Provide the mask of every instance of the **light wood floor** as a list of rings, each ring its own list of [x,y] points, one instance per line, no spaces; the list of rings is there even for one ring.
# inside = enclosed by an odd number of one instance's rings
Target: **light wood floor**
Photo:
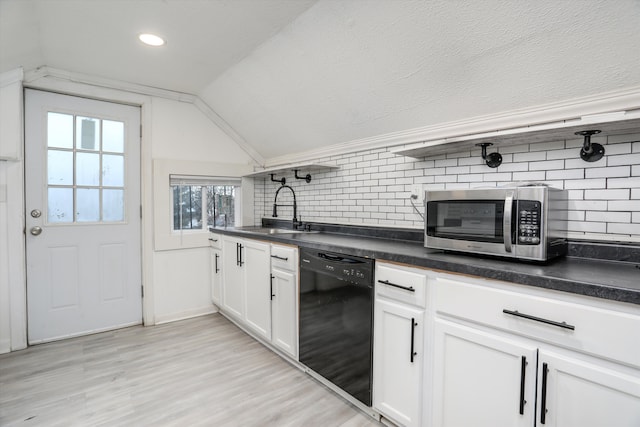
[[[289,364],[254,340],[220,315],[216,314],[179,322],[151,327],[134,327],[30,347],[25,350],[0,356],[0,426],[9,426],[303,426],[342,427],[381,426],[376,421],[361,412],[304,373]]]

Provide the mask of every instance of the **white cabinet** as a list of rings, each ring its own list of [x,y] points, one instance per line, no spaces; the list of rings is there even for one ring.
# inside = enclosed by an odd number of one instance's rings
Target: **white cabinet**
[[[290,356],[297,360],[298,354],[298,308],[297,266],[298,248],[272,244],[271,251],[271,302],[272,324],[272,344]]]
[[[240,257],[241,267],[244,271],[244,285],[246,298],[245,303],[245,320],[247,325],[252,328],[256,334],[267,340],[271,340],[271,315],[270,292],[270,244],[249,239],[245,239],[240,248]]]
[[[598,306],[580,303],[584,299],[568,296],[561,299],[550,291],[529,290],[498,283],[468,278],[457,280],[448,275],[434,281],[434,306],[436,313],[434,332],[433,405],[433,425],[444,426],[472,425],[477,426],[507,425],[512,426],[635,426],[640,425],[640,342],[637,332],[640,328],[640,312],[614,303],[598,302]],[[629,334],[635,334],[637,339],[630,339]]]
[[[222,274],[220,297],[220,306],[221,310],[258,337],[270,343],[286,354],[296,359],[298,355],[298,247],[273,244],[251,239],[243,239],[230,236],[222,236],[219,263]],[[212,281],[212,296],[215,302],[215,281]]]
[[[376,294],[374,312],[373,398],[374,408],[397,424],[408,427],[421,426],[423,379],[423,371],[426,359],[424,342],[425,328],[425,308],[427,285],[426,274],[420,270],[386,264],[379,262],[376,266]]]
[[[213,233],[209,238],[211,250],[210,251],[210,263],[211,285],[211,295],[212,301],[216,306],[220,306],[222,302],[222,236]]]
[[[241,265],[241,250],[242,240],[240,239],[224,236],[222,239],[222,305],[221,307],[225,312],[239,320],[244,319],[244,292],[244,270]]]
[[[435,323],[434,332],[434,364],[433,401],[434,425],[445,427],[456,427],[463,426],[486,427],[505,426],[516,427],[533,426],[535,394],[536,347],[488,333],[438,319]]]
[[[270,305],[269,300],[270,283],[269,279],[270,269],[270,244],[250,239],[240,239],[229,236],[222,236],[222,310],[249,327],[258,335],[270,340]]]
[[[538,405],[537,424],[552,427],[572,426],[589,427],[614,426],[619,427],[640,427],[640,375],[632,375],[584,361],[570,355],[557,354],[550,350],[540,349],[538,364]]]

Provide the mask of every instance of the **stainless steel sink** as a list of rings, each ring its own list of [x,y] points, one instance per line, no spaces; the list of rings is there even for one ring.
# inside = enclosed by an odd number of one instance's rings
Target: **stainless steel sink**
[[[242,229],[245,231],[249,231],[253,233],[268,234],[301,234],[306,233],[308,234],[319,233],[319,231],[314,231],[294,230],[286,228],[275,228],[253,227],[247,227]]]
[[[318,231],[313,231],[295,230],[291,229],[269,228],[256,228],[251,230],[246,230],[249,231],[264,234],[268,234],[272,235],[277,234],[292,234],[313,233],[318,233]]]

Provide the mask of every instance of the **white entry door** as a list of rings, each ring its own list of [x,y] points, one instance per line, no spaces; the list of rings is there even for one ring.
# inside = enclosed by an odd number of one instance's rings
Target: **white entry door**
[[[25,90],[25,154],[28,339],[30,344],[49,341],[142,323],[141,276],[140,193],[140,109],[136,107],[33,90]]]

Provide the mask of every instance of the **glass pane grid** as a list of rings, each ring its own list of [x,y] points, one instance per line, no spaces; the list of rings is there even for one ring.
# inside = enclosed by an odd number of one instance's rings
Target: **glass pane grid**
[[[49,112],[47,131],[48,158],[47,165],[47,199],[48,213],[47,218],[49,223],[111,223],[124,221],[125,168],[124,157],[124,123],[98,118],[59,113]]]

